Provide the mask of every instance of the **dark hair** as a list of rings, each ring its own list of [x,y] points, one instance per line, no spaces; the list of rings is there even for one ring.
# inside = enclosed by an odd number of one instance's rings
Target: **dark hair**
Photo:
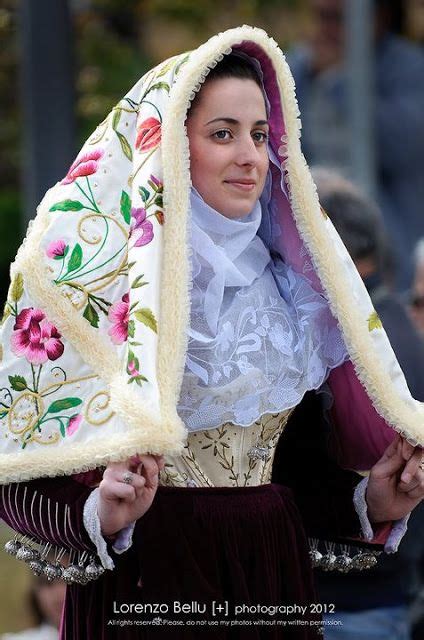
[[[237,54],[232,53],[224,56],[222,60],[218,62],[216,66],[211,69],[206,77],[202,86],[212,81],[227,78],[232,78],[252,80],[262,89],[262,82],[256,70],[250,62]],[[192,111],[199,99],[202,90],[199,90],[190,105],[190,110]]]
[[[228,78],[249,79],[254,81],[260,87],[262,87],[261,80],[256,70],[250,62],[237,54],[232,53],[227,55],[213,68],[210,71],[206,78],[205,82],[217,79]]]

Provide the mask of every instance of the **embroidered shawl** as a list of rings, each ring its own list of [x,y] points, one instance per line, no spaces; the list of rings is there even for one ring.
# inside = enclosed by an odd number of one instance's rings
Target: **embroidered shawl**
[[[318,201],[315,187],[300,148],[300,123],[292,76],[278,45],[261,30],[246,26],[219,33],[193,52],[172,57],[143,76],[91,135],[65,177],[45,194],[11,269],[11,283],[3,317],[0,413],[0,483],[83,471],[140,452],[179,454],[184,446],[186,431],[176,411],[185,363],[190,305],[188,226],[190,184],[188,143],[184,123],[189,104],[210,69],[231,50],[243,51],[260,62],[271,110],[270,143],[284,173],[290,199],[282,192],[280,180],[273,180],[272,195],[282,230],[279,254],[324,294],[342,333],[351,360],[330,373],[329,384],[334,396],[334,415],[340,424],[337,435],[344,464],[353,468],[367,469],[381,454],[397,429],[415,443],[424,444],[424,413],[422,405],[411,397],[402,373],[365,288],[345,248]]]

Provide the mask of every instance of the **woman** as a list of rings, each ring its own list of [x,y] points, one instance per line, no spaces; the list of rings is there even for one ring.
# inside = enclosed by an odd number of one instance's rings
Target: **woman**
[[[411,398],[378,319],[334,230],[320,211],[308,171],[298,149],[296,109],[290,76],[277,47],[263,32],[245,27],[218,35],[189,56],[173,58],[147,74],[94,133],[60,185],[48,192],[16,264],[5,326],[9,383],[4,399],[4,417],[12,434],[0,460],[3,482],[19,482],[2,489],[2,516],[20,531],[46,542],[86,552],[66,578],[82,582],[99,572],[94,564],[83,568],[94,549],[107,571],[98,581],[68,589],[63,638],[143,638],[163,630],[141,625],[158,617],[176,622],[178,638],[192,637],[191,620],[207,623],[212,637],[316,637],[318,611],[308,606],[315,599],[301,518],[290,489],[270,482],[277,441],[282,449],[274,468],[274,478],[292,487],[309,533],[331,535],[325,562],[334,566],[334,539],[356,536],[361,522],[366,540],[376,540],[369,521],[380,527],[381,541],[393,547],[396,531],[391,521],[403,519],[422,497],[421,448],[394,434],[390,424],[422,444],[421,407]],[[366,483],[353,471],[340,472],[318,455],[316,397],[304,394],[319,387],[332,402],[331,414],[336,426],[330,443],[340,464],[347,469],[372,469],[365,502]],[[105,473],[22,482],[31,478],[79,472],[106,464]],[[36,272],[34,257],[43,262],[47,255],[50,274]],[[128,259],[123,256],[124,222],[129,228]],[[259,618],[270,624],[265,633],[251,623]],[[344,570],[352,560],[343,552],[339,564]],[[351,503],[354,487],[358,518]],[[190,256],[192,275],[191,289],[188,276]],[[356,304],[346,309],[346,296]],[[300,624],[285,630],[289,620]],[[305,461],[304,451],[315,446]]]

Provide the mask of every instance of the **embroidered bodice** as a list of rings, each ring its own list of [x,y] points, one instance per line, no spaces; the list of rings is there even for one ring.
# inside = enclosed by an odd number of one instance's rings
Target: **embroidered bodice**
[[[190,433],[183,454],[179,456],[165,456],[165,466],[160,475],[160,484],[167,486],[207,487],[220,486],[242,487],[262,485],[270,482],[273,460],[277,443],[286,425],[292,410],[276,414],[267,414],[248,427],[240,427],[228,422],[218,428]]]

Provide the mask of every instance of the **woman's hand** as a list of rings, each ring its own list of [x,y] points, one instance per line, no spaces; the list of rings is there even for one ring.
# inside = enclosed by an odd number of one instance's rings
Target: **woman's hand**
[[[399,435],[398,435],[388,447],[381,458],[371,469],[366,495],[366,500],[368,507],[368,515],[370,522],[376,523],[400,519],[409,513],[424,498],[424,472],[420,465],[424,456],[423,448],[419,447],[414,447]]]
[[[163,456],[137,455],[122,463],[110,463],[106,469],[99,487],[99,494],[98,515],[100,520],[102,534],[108,536],[113,535],[139,518],[148,510],[152,503],[158,486],[159,472],[164,466]]]

